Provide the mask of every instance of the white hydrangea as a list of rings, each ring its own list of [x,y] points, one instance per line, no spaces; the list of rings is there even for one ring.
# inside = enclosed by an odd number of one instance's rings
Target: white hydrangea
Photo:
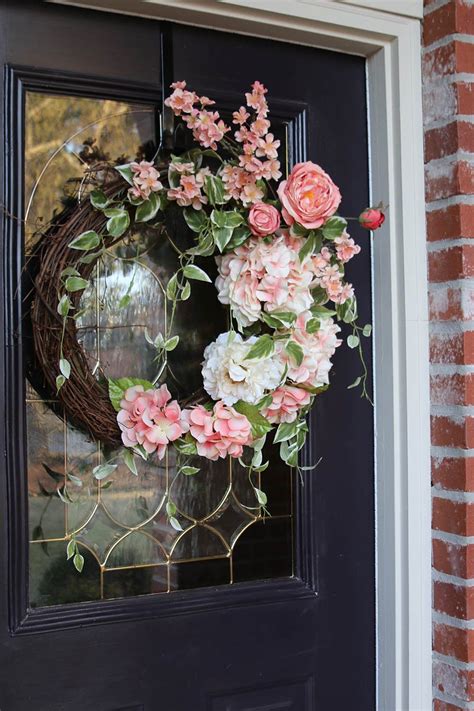
[[[233,332],[227,332],[219,335],[215,342],[208,345],[204,352],[204,359],[202,371],[204,389],[215,400],[221,400],[227,405],[234,405],[239,399],[251,404],[257,403],[267,391],[273,391],[280,382],[285,367],[277,356],[272,356],[258,360],[245,360],[250,348],[257,338],[253,336],[244,341],[240,334]]]

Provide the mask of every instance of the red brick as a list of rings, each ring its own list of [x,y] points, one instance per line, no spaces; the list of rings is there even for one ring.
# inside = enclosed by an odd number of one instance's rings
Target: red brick
[[[469,662],[474,660],[474,630],[467,629],[463,629],[442,624],[435,624],[433,638],[433,648],[438,652],[447,656],[452,656],[461,661]]]
[[[432,480],[433,484],[441,486],[442,488],[461,491],[474,491],[474,458],[468,457],[448,457],[444,458],[432,458]]]
[[[474,535],[474,504],[470,504],[463,502],[458,502],[434,496],[432,508],[433,529],[464,536]]]
[[[453,38],[452,41],[426,53],[423,59],[423,72],[424,76],[428,81],[437,78],[450,75],[456,73],[470,73],[474,72],[474,54],[472,44]]]
[[[458,237],[474,237],[474,205],[463,204],[450,205],[446,208],[438,210],[434,210],[427,213],[427,231],[429,240],[434,241],[444,239],[450,239]]]
[[[445,171],[441,172],[437,171],[436,177],[432,177],[429,165],[427,167],[425,185],[425,193],[427,202],[445,198],[457,195],[469,195],[474,193],[474,162],[472,165],[465,161],[460,161],[456,163],[447,163]]]
[[[470,620],[474,618],[474,586],[455,585],[451,583],[438,581],[434,581],[433,588],[433,605],[435,610],[439,612],[459,619]]]
[[[445,702],[438,699],[434,699],[433,707],[433,711],[464,711],[462,707]]]
[[[431,416],[431,440],[433,445],[438,446],[464,448],[470,448],[474,447],[474,419],[470,417],[458,421],[446,416]]]
[[[423,42],[424,46],[428,46],[435,41],[455,32],[456,26],[456,13],[454,3],[450,2],[425,16],[423,24]]]
[[[459,114],[464,115],[474,114],[474,83],[460,82],[455,84],[458,101],[458,110]]]
[[[440,364],[474,364],[474,332],[470,331],[468,332],[453,334],[433,334],[430,338],[430,362]]]
[[[474,374],[470,373],[466,375],[457,373],[449,375],[431,375],[431,400],[433,404],[444,405],[467,405],[474,404]]]
[[[438,289],[434,290],[429,293],[429,312],[431,321],[448,321],[453,320],[458,321],[463,320],[464,314],[461,289],[458,288],[444,287],[444,289]]]
[[[433,567],[438,571],[450,575],[465,579],[474,577],[474,544],[465,545],[457,544],[434,538],[432,543]]]
[[[435,659],[433,665],[433,684],[440,692],[458,700],[460,703],[474,700],[474,671],[469,669],[461,669],[446,661]]]
[[[428,258],[429,276],[429,280],[433,282],[451,281],[463,277],[470,277],[474,275],[474,245],[460,245],[430,253]]]
[[[474,124],[464,121],[458,121],[454,120],[450,123],[441,127],[431,129],[425,132],[425,162],[451,155],[455,153],[459,150],[463,150],[467,152],[474,152]],[[474,46],[470,45],[472,54],[474,54]]]

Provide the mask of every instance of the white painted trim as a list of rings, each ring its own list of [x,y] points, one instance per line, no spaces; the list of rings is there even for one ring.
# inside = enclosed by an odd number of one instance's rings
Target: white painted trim
[[[376,396],[377,568],[378,642],[378,711],[431,711],[431,596],[430,467],[427,284],[421,100],[421,57],[419,20],[376,10],[333,0],[124,0],[50,0],[56,2],[153,17],[310,45],[367,57],[370,116],[370,163],[373,204],[382,199],[390,204],[389,219],[374,238],[374,331]],[[400,13],[407,3],[398,1]]]

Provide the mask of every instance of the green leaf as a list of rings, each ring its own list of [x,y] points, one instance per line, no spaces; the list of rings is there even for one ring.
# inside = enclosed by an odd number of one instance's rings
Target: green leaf
[[[109,218],[106,224],[106,227],[109,234],[114,237],[119,237],[123,235],[129,227],[130,223],[130,216],[127,210],[123,209],[118,211],[119,213]]]
[[[291,467],[298,467],[298,449],[297,444],[289,445],[288,441],[285,441],[280,444],[280,456],[287,465]]]
[[[291,423],[281,423],[278,427],[273,441],[275,445],[280,442],[286,441],[290,439],[295,435],[297,431],[297,427],[298,423],[296,421]]]
[[[251,233],[250,229],[246,225],[242,225],[242,226],[235,228],[231,239],[226,246],[226,251],[230,251],[235,249],[240,246],[250,237]]]
[[[169,520],[170,525],[177,531],[183,531],[183,529],[181,525],[178,520],[174,517],[170,517]]]
[[[172,351],[176,348],[178,344],[180,339],[178,335],[176,335],[168,339],[164,344],[164,349],[168,352]]]
[[[354,322],[357,318],[357,302],[355,297],[351,297],[353,298],[346,301],[346,302],[337,306],[337,311],[338,317],[346,323],[350,324]]]
[[[104,210],[110,203],[110,199],[105,195],[103,191],[99,189],[94,189],[90,194],[90,201],[93,207],[100,210]]]
[[[68,542],[66,551],[67,555],[67,560],[69,560],[75,555],[76,551],[76,543],[75,539],[72,539]]]
[[[205,180],[204,191],[208,197],[209,203],[213,206],[225,204],[228,199],[225,192],[224,184],[221,178],[213,175],[206,175]]]
[[[76,553],[74,556],[73,561],[74,566],[79,573],[81,573],[83,569],[84,565],[84,558],[80,553]]]
[[[316,252],[320,251],[322,241],[320,236],[316,231],[311,231],[307,237],[302,247],[299,252],[299,261],[303,262],[306,257]]]
[[[140,222],[146,222],[154,218],[158,212],[160,208],[160,198],[155,192],[151,192],[147,200],[143,202],[137,207],[135,215],[135,221]]]
[[[65,378],[69,379],[71,371],[71,366],[68,360],[64,358],[61,358],[59,362],[59,367],[60,371]]]
[[[332,240],[341,235],[347,226],[347,222],[344,218],[337,216],[333,216],[326,221],[322,228],[322,233],[325,239]]]
[[[166,512],[169,517],[174,516],[177,510],[176,505],[170,500],[168,500],[166,504]]]
[[[234,404],[234,409],[241,414],[246,416],[250,423],[253,437],[259,439],[272,429],[272,425],[260,412],[257,406],[246,403],[240,399],[238,402]]]
[[[101,242],[100,236],[93,230],[89,230],[82,233],[71,241],[68,246],[72,249],[86,251],[96,248]]]
[[[355,388],[361,384],[362,378],[360,375],[359,377],[357,377],[355,381],[346,388],[349,389]]]
[[[131,169],[130,164],[122,164],[124,165],[115,166],[115,168],[126,181],[131,185],[133,185],[133,173]]]
[[[188,207],[183,209],[183,215],[187,225],[193,232],[200,233],[205,226],[206,226],[208,222],[208,218],[206,214],[203,209],[197,210],[191,207]]]
[[[61,297],[61,298],[58,304],[57,309],[58,313],[65,318],[68,314],[71,308],[71,301],[68,295],[66,294]]]
[[[103,491],[109,488],[113,485],[113,480],[109,480],[106,482],[101,484],[101,491]]]
[[[197,454],[197,448],[196,443],[191,437],[190,439],[180,440],[176,440],[173,442],[174,446],[179,453],[185,455],[191,456]]]
[[[141,379],[124,377],[119,379],[108,379],[108,389],[109,397],[113,406],[116,411],[120,411],[120,401],[123,399],[125,391],[129,388],[138,385],[143,385],[144,390],[153,389],[154,385],[149,381]]]
[[[198,244],[194,247],[187,250],[187,253],[192,255],[207,256],[211,256],[213,253],[215,248],[214,237],[211,231],[206,230],[200,234]]]
[[[102,248],[101,250],[94,252],[90,254],[86,254],[79,259],[79,263],[84,264],[89,264],[97,260],[103,252],[104,251]]]
[[[309,230],[298,223],[296,222],[295,222],[291,225],[290,230],[291,234],[299,237],[308,235]]]
[[[320,328],[320,320],[319,320],[315,318],[312,318],[307,321],[306,326],[306,331],[308,334],[312,334],[317,332]]]
[[[82,488],[83,484],[82,480],[78,477],[69,473],[68,472],[67,477],[68,479],[77,486],[81,488]]]
[[[66,380],[66,378],[61,374],[56,377],[56,389],[58,393],[59,391],[64,384]]]
[[[221,227],[213,226],[212,232],[214,239],[214,241],[218,248],[221,253],[230,241],[232,237],[233,231],[233,227]]]
[[[352,334],[347,337],[347,344],[349,348],[353,349],[359,346],[360,340],[358,336]]]
[[[272,311],[269,315],[273,318],[278,320],[283,326],[291,326],[295,322],[296,318],[296,314],[292,312],[286,312]]]
[[[92,472],[95,479],[100,480],[104,479],[108,476],[116,469],[117,469],[117,465],[106,464],[102,464],[97,466],[93,468]]]
[[[313,305],[310,310],[312,315],[320,319],[325,318],[329,318],[336,315],[336,311],[327,308],[323,306],[317,305]]]
[[[219,228],[225,228],[225,227],[234,229],[244,224],[245,220],[241,214],[235,210],[213,210],[211,214],[211,222]]]
[[[246,360],[261,360],[266,358],[272,355],[274,351],[274,342],[272,338],[269,334],[264,334],[256,340],[254,344],[251,347],[245,359]]]
[[[130,449],[124,449],[123,454],[123,460],[128,469],[136,476],[138,476],[138,472],[136,464],[133,453]]]
[[[372,326],[371,324],[367,324],[363,327],[363,331],[362,332],[364,337],[370,337],[370,336],[372,332]]]
[[[267,495],[261,490],[255,487],[254,486],[254,490],[259,504],[263,506],[267,505]]]
[[[89,282],[87,280],[80,277],[67,277],[65,284],[65,288],[70,292],[76,292],[84,289],[88,286]]]
[[[198,473],[201,470],[197,467],[196,467],[185,465],[187,466],[183,466],[180,470],[180,474],[181,473],[187,476],[190,476]]]
[[[169,280],[167,284],[166,291],[166,295],[169,300],[174,300],[177,294],[178,284],[178,275],[176,272]]]
[[[80,276],[80,272],[78,270],[71,266],[69,266],[62,270],[61,274],[61,278],[63,278],[69,276]]]
[[[191,294],[191,286],[189,282],[190,281],[186,281],[182,289],[180,296],[181,300],[184,301],[188,300]]]
[[[126,294],[120,298],[118,305],[119,310],[120,309],[124,308],[129,305],[131,301],[131,296],[128,294]]]
[[[294,341],[289,340],[285,347],[286,352],[293,358],[297,366],[300,366],[303,361],[304,355],[303,349],[299,344]]]
[[[206,273],[206,272],[199,267],[193,264],[190,264],[184,267],[183,272],[184,276],[188,279],[196,280],[205,282],[212,283],[211,279]]]

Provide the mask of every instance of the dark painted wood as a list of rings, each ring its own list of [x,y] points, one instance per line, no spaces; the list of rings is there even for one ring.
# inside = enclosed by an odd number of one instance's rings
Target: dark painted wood
[[[319,468],[305,475],[305,484],[298,488],[297,577],[131,599],[27,610],[26,492],[22,366],[19,340],[21,305],[16,289],[21,269],[21,222],[5,217],[2,238],[3,265],[0,288],[4,298],[0,318],[2,385],[0,394],[6,407],[0,452],[6,452],[0,480],[1,541],[0,552],[0,711],[155,711],[277,709],[284,703],[300,711],[352,708],[361,711],[374,709],[375,650],[374,633],[374,532],[372,414],[369,406],[345,387],[358,375],[356,359],[344,349],[337,354],[331,391],[321,397],[312,421],[310,442],[304,457],[310,464],[323,455]],[[342,188],[345,214],[352,214],[367,202],[367,154],[364,62],[361,58],[182,26],[172,26],[163,55],[173,66],[164,72],[165,81],[184,78],[200,92],[220,96],[225,109],[256,77],[269,86],[272,113],[288,123],[291,162],[306,158],[321,162]],[[2,183],[3,201],[10,213],[22,214],[22,93],[26,87],[63,93],[160,102],[160,28],[159,23],[32,2],[3,3],[0,8],[0,55],[4,67],[3,124],[5,143]],[[355,229],[355,237],[365,246],[349,273],[357,284],[362,316],[370,321],[370,258],[367,234]]]

